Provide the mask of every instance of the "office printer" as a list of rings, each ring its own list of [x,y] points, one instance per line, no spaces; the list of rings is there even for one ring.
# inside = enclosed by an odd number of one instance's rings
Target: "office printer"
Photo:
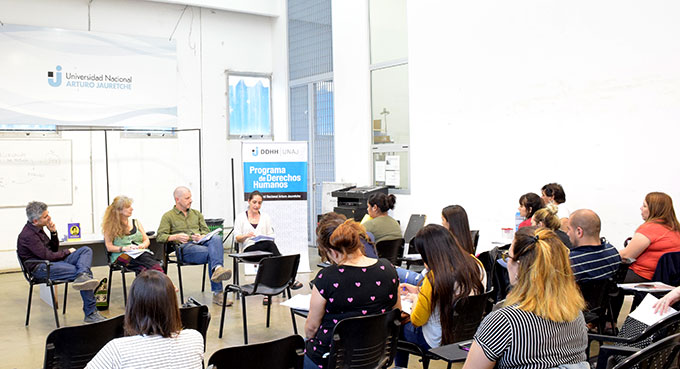
[[[353,218],[359,222],[367,213],[367,200],[372,194],[379,193],[383,193],[388,194],[388,187],[384,186],[369,186],[359,187],[354,186],[350,187],[344,188],[332,192],[331,195],[337,198],[337,205],[334,209],[334,212],[345,215],[349,219]]]

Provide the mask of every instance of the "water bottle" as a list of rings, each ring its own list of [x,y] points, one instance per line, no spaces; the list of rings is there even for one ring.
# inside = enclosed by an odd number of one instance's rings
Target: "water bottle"
[[[525,219],[521,216],[519,210],[515,215],[515,232],[518,230],[519,226],[524,220]]]

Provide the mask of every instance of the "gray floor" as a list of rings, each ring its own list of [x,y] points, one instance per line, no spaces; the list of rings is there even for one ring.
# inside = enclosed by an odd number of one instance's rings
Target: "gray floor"
[[[2,286],[2,298],[0,298],[0,325],[3,329],[0,338],[0,368],[42,368],[46,336],[55,328],[54,318],[50,307],[39,299],[37,287],[34,291],[30,323],[28,327],[24,327],[28,289],[28,284],[20,273],[0,274],[0,286]],[[241,309],[239,302],[226,310],[225,333],[222,339],[218,339],[219,323],[221,310],[219,306],[211,304],[211,292],[200,293],[202,267],[186,267],[182,269],[185,297],[192,296],[210,306],[212,318],[207,336],[206,362],[212,353],[221,348],[243,344]],[[276,297],[272,307],[271,324],[269,328],[265,327],[266,307],[262,305],[262,297],[254,296],[247,299],[249,343],[266,341],[293,334],[292,326],[289,310],[278,304],[283,298]],[[60,314],[60,323],[64,326],[69,326],[83,324],[82,301],[78,293],[69,288],[69,292],[66,315]],[[124,312],[120,274],[113,274],[112,306],[102,314],[109,317],[120,315]],[[318,269],[315,265],[319,261],[316,249],[310,248],[310,257],[313,273],[298,274],[298,279],[306,286],[294,293],[306,294],[310,292],[307,283]],[[96,277],[100,278],[108,276],[108,267],[96,267],[93,271]],[[177,269],[172,264],[168,275],[177,284]],[[411,358],[409,368],[422,368],[421,364],[415,358]],[[303,333],[304,319],[297,317],[298,331]],[[430,367],[434,369],[446,367],[444,362],[433,362]],[[127,274],[128,284],[133,280],[133,275]],[[252,281],[252,277],[242,277],[242,280]],[[59,294],[63,303],[63,296],[60,289]]]

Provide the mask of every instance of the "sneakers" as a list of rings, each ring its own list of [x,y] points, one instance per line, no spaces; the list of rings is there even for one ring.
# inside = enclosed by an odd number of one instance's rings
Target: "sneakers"
[[[103,316],[97,311],[95,310],[94,312],[84,318],[84,322],[87,323],[94,323],[108,319]]]
[[[222,306],[224,299],[224,293],[220,291],[220,292],[213,293],[213,304],[215,304],[219,306]],[[233,301],[231,300],[227,300],[226,302],[226,306],[228,307],[233,305]]]
[[[213,272],[211,277],[211,281],[214,282],[219,282],[227,280],[232,277],[232,271],[223,267],[224,266],[217,266]]]
[[[71,286],[76,290],[80,291],[81,290],[92,290],[96,289],[99,285],[100,281],[94,278],[87,273],[82,273],[76,277]]]

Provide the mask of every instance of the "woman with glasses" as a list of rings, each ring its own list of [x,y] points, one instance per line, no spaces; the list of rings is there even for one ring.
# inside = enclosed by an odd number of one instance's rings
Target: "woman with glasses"
[[[483,320],[474,337],[464,368],[537,368],[564,368],[589,369],[585,352],[587,344],[587,330],[582,311],[585,307],[585,303],[575,282],[566,248],[554,232],[546,228],[524,227],[517,232],[508,252],[503,256],[507,263],[510,282],[513,287],[506,299],[503,307],[491,313]]]

